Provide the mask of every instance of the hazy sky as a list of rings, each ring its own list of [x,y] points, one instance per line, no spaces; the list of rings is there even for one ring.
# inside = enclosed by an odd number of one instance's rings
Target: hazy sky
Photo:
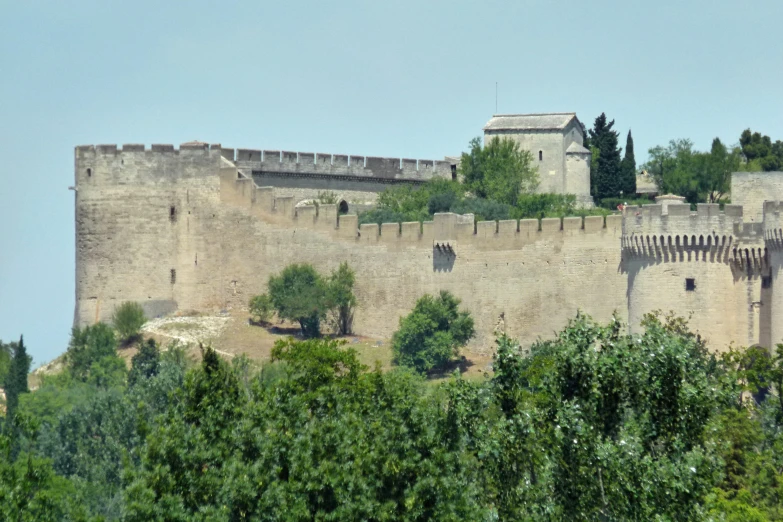
[[[574,111],[587,126],[602,111],[615,120],[624,146],[627,129],[633,129],[637,159],[643,161],[647,148],[681,136],[692,139],[698,148],[706,149],[715,135],[732,144],[747,126],[783,140],[783,2],[779,0],[735,2],[718,0],[634,1],[479,1],[309,2],[219,1],[49,2],[0,0],[0,340],[9,341],[23,334],[37,366],[65,351],[74,314],[74,238],[73,147],[80,144],[120,143],[179,143],[194,139],[238,147],[440,159],[462,151],[495,111],[495,81],[499,83],[498,113]]]

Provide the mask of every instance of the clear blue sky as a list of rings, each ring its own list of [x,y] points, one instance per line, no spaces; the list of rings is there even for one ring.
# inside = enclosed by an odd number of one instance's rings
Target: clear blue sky
[[[601,111],[616,121],[623,146],[627,129],[633,129],[637,159],[643,161],[647,148],[681,136],[692,139],[698,148],[706,149],[715,135],[732,144],[747,126],[783,140],[783,32],[783,2],[776,0],[743,2],[718,0],[633,2],[625,1],[516,1],[274,2],[136,1],[54,2],[0,0],[0,340],[9,341],[23,334],[37,366],[65,351],[74,310],[74,238],[73,149],[75,145],[106,143],[178,143],[195,139],[241,147],[440,159],[461,152],[495,111],[495,81],[499,82],[499,113],[574,111],[588,126]]]

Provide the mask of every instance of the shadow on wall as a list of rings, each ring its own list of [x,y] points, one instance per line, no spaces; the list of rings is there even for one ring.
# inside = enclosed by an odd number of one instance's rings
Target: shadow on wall
[[[438,272],[452,272],[456,256],[456,254],[450,244],[446,243],[436,243],[433,248],[433,271]]]

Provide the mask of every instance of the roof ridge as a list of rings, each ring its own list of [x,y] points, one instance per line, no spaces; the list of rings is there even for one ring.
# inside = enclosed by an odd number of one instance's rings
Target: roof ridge
[[[492,118],[497,117],[511,117],[534,116],[538,116],[561,115],[576,115],[576,112],[549,112],[545,113],[537,113],[515,114],[493,114]]]

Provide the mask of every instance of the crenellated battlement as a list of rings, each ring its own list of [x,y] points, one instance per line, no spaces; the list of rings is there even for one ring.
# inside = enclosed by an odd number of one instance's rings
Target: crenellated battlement
[[[374,182],[391,183],[397,181],[414,182],[422,182],[435,178],[451,179],[452,174],[450,162],[416,159],[347,155],[324,153],[237,149],[235,155],[235,162],[238,167],[249,172],[263,184],[263,177],[274,176],[303,177],[323,177],[338,176],[362,181],[371,178]]]
[[[671,205],[667,208],[659,204],[652,204],[635,207],[628,207],[623,211],[624,229],[623,236],[631,236],[640,234],[665,235],[739,235],[744,233],[742,207],[737,205],[726,205],[723,211],[718,204],[697,204],[697,211],[691,212],[689,204]]]
[[[359,224],[357,215],[338,215],[337,206],[332,204],[306,205],[295,207],[291,196],[277,196],[274,187],[259,187],[248,177],[227,172],[223,177],[221,194],[225,201],[244,208],[263,219],[274,221],[281,225],[300,226],[328,231],[338,238],[371,244],[412,245],[423,245],[430,249],[434,242],[448,242],[450,246],[472,244],[488,250],[504,250],[520,248],[525,244],[547,239],[558,239],[587,234],[611,234],[619,239],[622,228],[622,215],[555,218],[509,220],[475,222],[472,215],[463,216],[452,213],[435,214],[433,221],[373,224]]]
[[[225,149],[219,144],[210,144],[198,142],[192,142],[190,143],[184,143],[178,148],[171,144],[153,144],[148,148],[143,144],[125,144],[121,145],[113,144],[83,145],[75,147],[75,155],[77,159],[94,158],[100,156],[115,156],[121,154],[133,153],[160,154],[201,153],[205,154],[214,153],[221,153],[228,159],[233,160],[233,149]],[[227,157],[232,154],[232,158]]]
[[[370,182],[385,184],[396,183],[421,183],[434,178],[453,179],[451,162],[419,159],[380,157],[292,151],[226,148],[219,144],[209,144],[201,142],[182,143],[178,148],[170,144],[153,144],[149,148],[142,144],[109,144],[76,146],[75,151],[76,160],[88,161],[100,158],[120,159],[126,155],[137,158],[140,153],[148,161],[154,161],[154,156],[159,154],[163,158],[180,155],[189,157],[200,156],[211,158],[217,156],[231,162],[244,171],[250,173],[263,185],[265,178],[312,178],[333,179],[338,178],[349,181]]]

